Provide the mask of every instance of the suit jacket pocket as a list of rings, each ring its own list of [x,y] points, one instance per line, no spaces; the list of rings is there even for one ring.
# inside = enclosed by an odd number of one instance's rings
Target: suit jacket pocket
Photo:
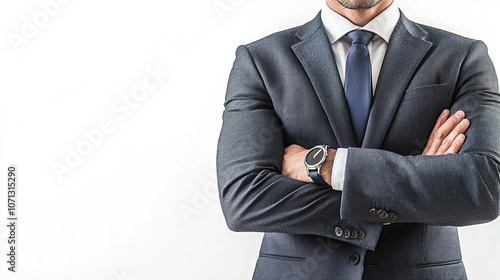
[[[259,255],[263,257],[287,260],[295,260],[304,261],[304,257],[298,255],[295,237],[294,235],[282,233],[265,233],[262,243]]]
[[[451,260],[453,261],[448,261],[433,263],[429,263],[421,264],[416,266],[416,270],[417,276],[413,279],[431,279],[454,280],[466,280],[467,278],[466,272],[463,264],[461,260]]]
[[[429,263],[425,263],[416,265],[416,268],[421,268],[438,267],[445,266],[462,265],[462,260],[450,260],[452,261],[448,261]]]
[[[436,84],[409,88],[404,95],[386,137],[382,148],[402,155],[419,155],[424,148],[430,133],[438,117],[443,110],[450,107],[453,96],[451,84]],[[408,129],[409,125],[413,129]]]
[[[275,259],[281,260],[292,261],[299,261],[304,262],[305,260],[305,258],[301,257],[295,257],[282,255],[278,255],[261,253],[260,252],[259,257]]]
[[[441,84],[437,84],[421,86],[417,87],[413,87],[407,90],[404,95],[402,101],[403,102],[417,98],[442,98],[448,96],[450,100],[452,96],[451,87],[451,83],[445,83]]]

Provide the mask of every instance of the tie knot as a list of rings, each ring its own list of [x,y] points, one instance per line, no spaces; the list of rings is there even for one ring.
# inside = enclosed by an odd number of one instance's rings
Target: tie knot
[[[368,44],[373,38],[375,34],[369,31],[363,30],[355,30],[346,34],[346,36],[351,43],[351,44],[360,43],[365,44],[363,45],[368,45]]]

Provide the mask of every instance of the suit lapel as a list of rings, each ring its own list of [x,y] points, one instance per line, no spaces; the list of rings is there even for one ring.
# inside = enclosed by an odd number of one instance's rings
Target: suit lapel
[[[350,121],[350,117],[344,94],[343,88],[335,61],[328,38],[323,28],[320,14],[315,19],[302,27],[296,35],[303,40],[291,47],[306,72],[313,86],[328,119],[337,141],[339,147],[346,147],[355,146],[355,140]]]
[[[369,118],[363,146],[367,148],[380,148],[406,89],[418,66],[433,44],[425,39],[427,32],[409,20],[401,13],[401,17],[391,37],[380,74]],[[337,141],[340,147],[356,147],[355,140],[351,125],[349,112],[346,102],[343,88],[330,44],[322,25],[320,13],[316,18],[302,27],[296,35],[302,40],[291,47],[307,74],[326,114]]]
[[[372,148],[380,148],[406,89],[418,66],[433,44],[423,39],[427,34],[427,32],[405,18],[401,12],[401,17],[393,32],[390,42],[387,49],[377,85],[375,94],[364,140],[363,147]]]

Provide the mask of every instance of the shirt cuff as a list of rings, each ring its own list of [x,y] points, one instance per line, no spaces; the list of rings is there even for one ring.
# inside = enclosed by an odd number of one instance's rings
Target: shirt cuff
[[[349,149],[344,148],[340,148],[338,149],[337,149],[336,153],[332,170],[332,187],[334,190],[341,191],[343,190],[344,181],[346,165],[348,150]]]

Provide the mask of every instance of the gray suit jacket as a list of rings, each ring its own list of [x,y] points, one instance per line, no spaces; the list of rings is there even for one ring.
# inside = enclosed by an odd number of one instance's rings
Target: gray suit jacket
[[[343,89],[328,39],[319,16],[305,25],[280,32],[239,48],[229,80],[217,157],[218,178],[221,204],[229,229],[236,231],[265,232],[253,279],[466,279],[456,227],[491,221],[499,215],[500,124],[500,98],[495,70],[483,43],[409,21],[402,15],[392,35],[378,81],[364,141],[362,148],[356,148]],[[318,144],[349,148],[343,193],[326,187],[297,181],[280,174],[284,147],[294,143],[309,148]],[[472,125],[466,133],[467,139],[459,154],[439,156],[420,156],[439,113],[446,108],[464,110]]]

